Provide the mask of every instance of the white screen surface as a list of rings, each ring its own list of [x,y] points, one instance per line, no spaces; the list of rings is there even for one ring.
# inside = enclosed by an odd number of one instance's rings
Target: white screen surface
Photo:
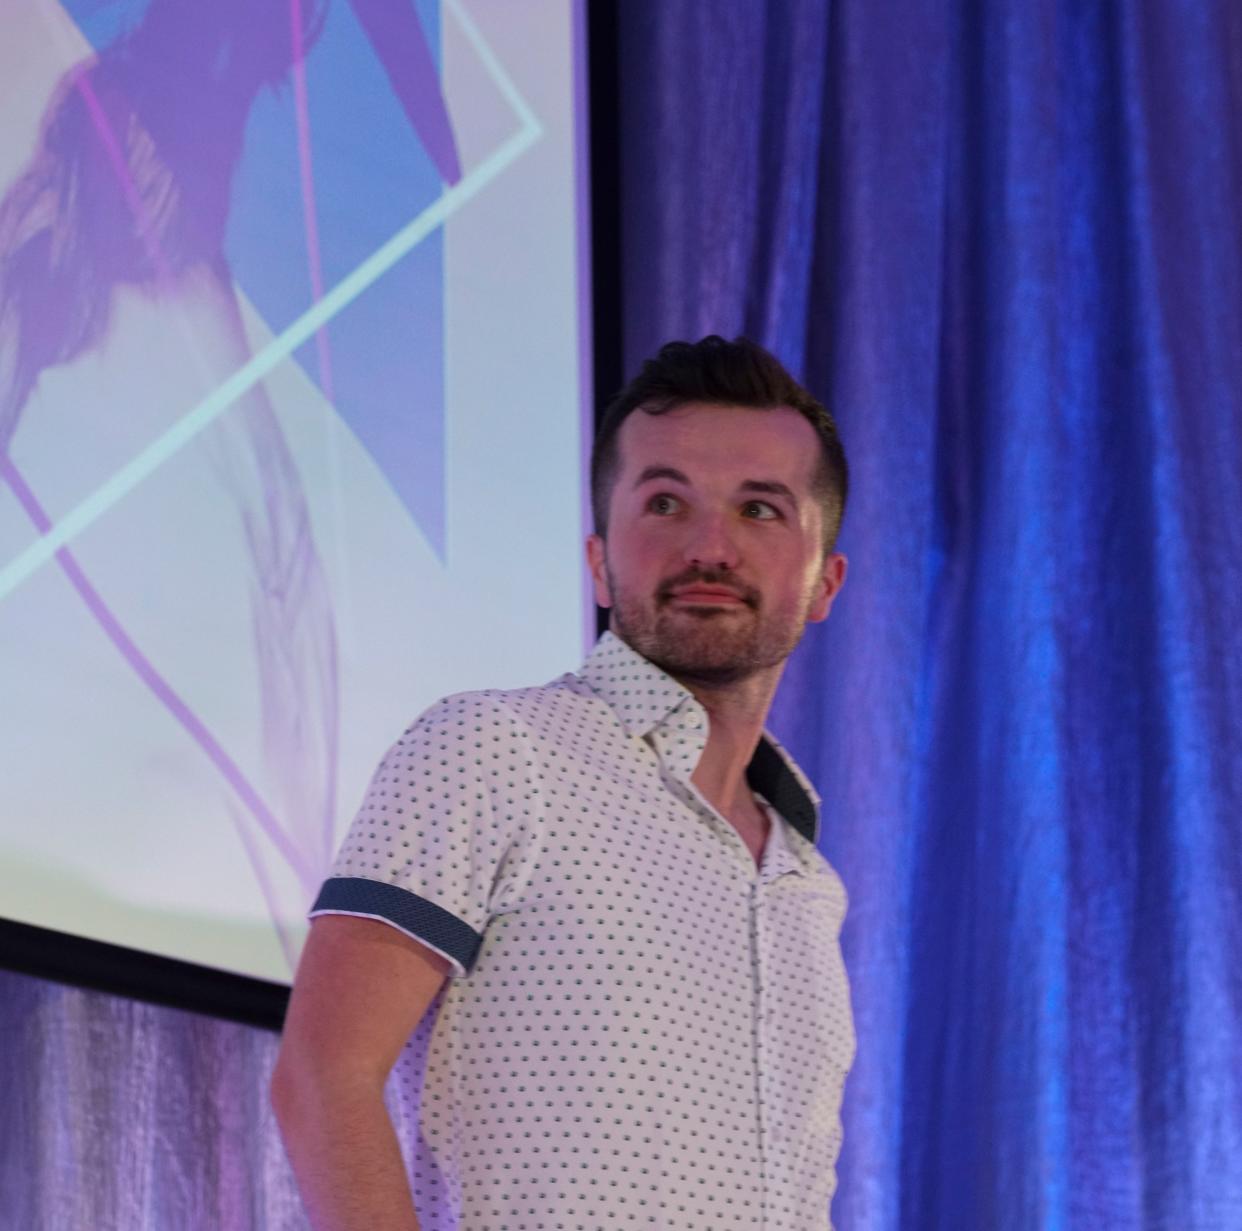
[[[287,981],[304,933],[304,915],[382,752],[423,708],[448,691],[539,682],[577,665],[584,646],[581,315],[573,6],[556,3],[234,0],[36,0],[8,17],[0,58],[0,420],[0,916],[240,973]]]

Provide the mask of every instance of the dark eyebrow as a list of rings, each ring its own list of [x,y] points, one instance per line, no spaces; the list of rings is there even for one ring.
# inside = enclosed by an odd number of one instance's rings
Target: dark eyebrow
[[[792,490],[784,483],[773,480],[747,480],[740,485],[742,491],[770,494],[785,497],[794,508],[798,508],[798,500]]]
[[[689,486],[689,481],[685,474],[674,468],[666,465],[650,465],[639,474],[633,486],[637,487],[646,482],[657,479],[664,479],[674,481]]]
[[[792,490],[784,483],[776,480],[761,480],[753,479],[744,481],[740,485],[739,490],[749,493],[759,493],[784,497],[796,510],[799,506],[798,499]],[[648,481],[663,479],[690,486],[690,481],[684,473],[670,466],[657,464],[646,467],[637,477],[634,484],[635,489]]]

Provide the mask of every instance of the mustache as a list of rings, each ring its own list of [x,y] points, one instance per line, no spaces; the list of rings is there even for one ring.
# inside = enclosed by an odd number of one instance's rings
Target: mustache
[[[691,568],[662,582],[657,589],[657,598],[662,603],[669,601],[676,591],[698,584],[724,589],[735,595],[751,608],[757,607],[760,596],[756,589],[738,583],[735,579],[720,571]]]

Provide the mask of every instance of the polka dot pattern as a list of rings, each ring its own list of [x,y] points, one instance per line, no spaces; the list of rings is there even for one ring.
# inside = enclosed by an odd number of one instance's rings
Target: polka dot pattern
[[[335,892],[314,913],[369,913],[419,937],[454,961],[454,976],[408,1046],[389,1087],[393,1114],[419,1126],[410,1180],[425,1231],[597,1231],[601,1228],[825,1230],[841,1138],[839,1107],[855,1044],[838,936],[847,901],[840,880],[805,833],[775,813],[759,869],[733,827],[707,804],[689,780],[706,740],[707,716],[689,692],[608,633],[581,670],[541,688],[462,694],[437,703],[408,730],[384,759],[337,858]],[[794,783],[803,827],[814,824],[814,799],[801,774],[770,736],[782,780],[771,792],[751,773],[762,803]],[[409,896],[408,910],[389,910],[390,892],[368,895],[365,911],[350,907],[346,881],[377,882]],[[420,919],[448,913],[463,926],[420,936]]]

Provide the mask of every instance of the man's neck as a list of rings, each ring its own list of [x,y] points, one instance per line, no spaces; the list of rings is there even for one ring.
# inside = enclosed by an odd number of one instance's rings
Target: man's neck
[[[709,720],[707,743],[692,777],[693,783],[708,801],[724,816],[734,819],[755,812],[751,792],[746,780],[746,771],[762,736],[764,726],[781,674],[781,667],[766,670],[727,686],[709,687],[690,679],[680,680],[706,710]]]

